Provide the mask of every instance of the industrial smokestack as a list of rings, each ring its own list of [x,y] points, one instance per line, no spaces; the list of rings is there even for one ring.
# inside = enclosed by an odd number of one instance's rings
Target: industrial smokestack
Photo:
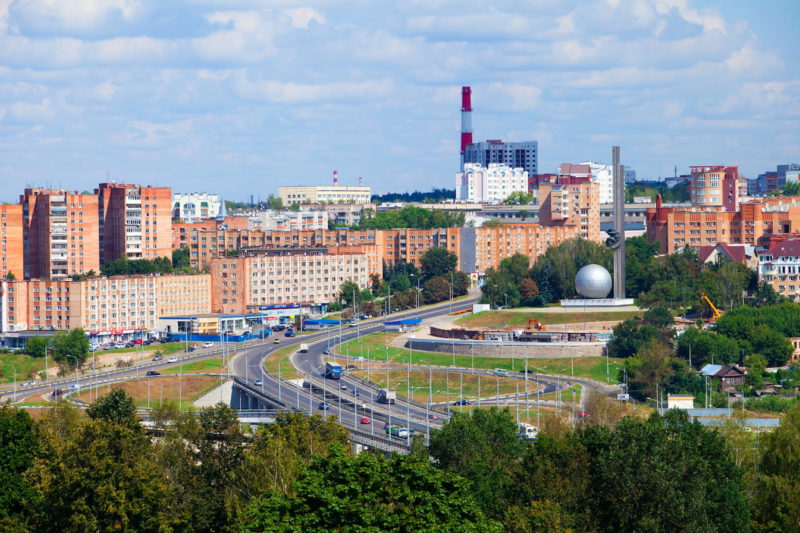
[[[333,184],[334,186],[338,186],[338,174],[336,170],[334,170],[333,173]]]
[[[472,121],[471,90],[470,86],[462,87],[462,104],[461,109],[462,117],[461,140],[461,149],[460,153],[461,157],[461,171],[464,171],[464,158],[467,145],[468,145],[473,143],[472,132],[473,134]]]

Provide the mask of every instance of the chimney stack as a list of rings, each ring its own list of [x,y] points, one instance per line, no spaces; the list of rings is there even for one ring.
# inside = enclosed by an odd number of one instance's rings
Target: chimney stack
[[[336,170],[334,170],[333,173],[333,183],[334,187],[338,186],[338,174]]]
[[[461,140],[461,149],[460,153],[461,165],[461,171],[464,171],[464,159],[466,146],[473,143],[472,132],[473,134],[472,121],[471,90],[470,86],[462,87],[462,102],[461,111],[462,117]]]

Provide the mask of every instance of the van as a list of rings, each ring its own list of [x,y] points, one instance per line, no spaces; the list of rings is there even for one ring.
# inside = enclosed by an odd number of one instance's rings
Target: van
[[[508,370],[504,369],[497,368],[492,371],[492,372],[495,376],[506,377],[510,374],[509,373]]]

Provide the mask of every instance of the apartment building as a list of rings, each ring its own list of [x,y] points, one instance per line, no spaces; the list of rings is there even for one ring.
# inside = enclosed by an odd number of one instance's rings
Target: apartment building
[[[788,239],[774,246],[759,256],[758,271],[759,280],[770,284],[777,293],[796,301],[800,300],[800,281],[798,277],[800,273],[800,239]]]
[[[37,189],[26,189],[20,199],[23,221],[23,249],[24,275],[25,279],[34,278],[62,279],[74,274],[85,274],[91,271],[99,272],[100,264],[100,255],[98,245],[99,224],[98,219],[98,196],[89,194],[80,194],[76,191]]]
[[[555,246],[580,234],[576,226],[569,224],[548,227],[530,223],[512,223],[500,227],[458,228],[458,244],[459,270],[469,273],[474,277],[483,275],[488,268],[498,268],[502,259],[520,253],[529,257],[532,262],[551,246]]]
[[[220,212],[222,202],[217,194],[204,193],[174,193],[172,199],[172,220],[178,219],[190,222],[216,218]]]
[[[704,207],[722,207],[728,211],[738,211],[739,204],[747,195],[747,180],[739,175],[737,166],[691,166],[691,201],[693,206]]]
[[[215,258],[210,261],[212,281],[212,313],[235,313],[258,312],[260,307],[278,304],[297,304],[314,309],[338,298],[341,284],[348,280],[355,281],[361,289],[369,287],[371,274],[382,275],[382,266],[376,246],[333,246],[324,247],[285,249],[268,248],[249,250],[244,257]]]
[[[10,273],[17,279],[23,279],[25,272],[24,262],[23,227],[23,205],[0,205],[0,279],[7,279]]]
[[[260,220],[263,230],[283,231],[298,230],[328,229],[328,211],[278,211],[268,210],[266,211],[259,211],[255,216]]]
[[[358,204],[363,204],[370,203],[371,199],[371,188],[367,186],[342,186],[335,185],[331,186],[279,186],[279,196],[285,206],[288,206],[294,203],[305,204],[328,203],[332,202],[337,203],[342,202]]]
[[[404,229],[378,230],[376,236],[376,243],[381,253],[382,260],[389,265],[403,262],[414,264],[417,268],[421,268],[421,259],[425,252],[432,247],[444,247],[458,255],[459,249],[460,236],[458,228],[433,228],[431,229]]]
[[[375,212],[377,208],[374,204],[370,203],[362,204],[340,204],[317,204],[301,205],[299,209],[303,212],[310,211],[325,211],[328,215],[328,221],[338,225],[346,225],[351,226],[356,225],[360,225],[362,214],[365,209]]]
[[[521,167],[514,168],[503,164],[491,163],[485,167],[479,164],[465,163],[463,172],[457,172],[455,177],[456,187],[456,200],[470,202],[501,202],[514,192],[526,192],[528,187],[528,173]]]
[[[647,237],[649,242],[659,241],[662,253],[671,253],[687,245],[695,247],[714,245],[718,243],[738,244],[755,246],[757,252],[767,250],[775,243],[800,230],[800,197],[773,197],[755,200],[741,205],[738,211],[728,211],[721,207],[715,209],[685,208],[668,208],[662,206],[659,198],[655,208],[647,209]]]
[[[101,264],[125,257],[132,260],[139,259],[153,259],[159,257],[170,257],[172,248],[171,237],[171,204],[172,196],[171,189],[167,187],[159,188],[129,184],[101,183],[95,193],[98,199],[97,216],[98,220],[100,259]]]
[[[537,192],[537,201],[539,205],[539,225],[549,227],[559,227],[567,225],[575,226],[582,238],[600,243],[603,239],[600,232],[599,184],[591,182],[587,179],[573,178],[559,179],[558,184],[540,183]]]

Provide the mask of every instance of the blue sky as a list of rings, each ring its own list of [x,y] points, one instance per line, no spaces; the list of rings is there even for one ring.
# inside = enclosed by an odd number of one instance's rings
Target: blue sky
[[[329,184],[336,169],[342,184],[357,184],[359,175],[376,192],[452,187],[458,163],[460,86],[472,85],[475,139],[539,140],[540,172],[552,171],[559,163],[591,160],[609,163],[612,144],[622,145],[622,159],[643,177],[668,176],[700,164],[738,165],[748,178],[781,163],[800,162],[800,3],[795,0],[746,1],[676,0],[374,0],[0,0],[0,200],[15,200],[26,183],[85,190],[106,179],[145,184],[169,185],[176,191],[213,191],[232,199],[276,193],[281,184]]]

